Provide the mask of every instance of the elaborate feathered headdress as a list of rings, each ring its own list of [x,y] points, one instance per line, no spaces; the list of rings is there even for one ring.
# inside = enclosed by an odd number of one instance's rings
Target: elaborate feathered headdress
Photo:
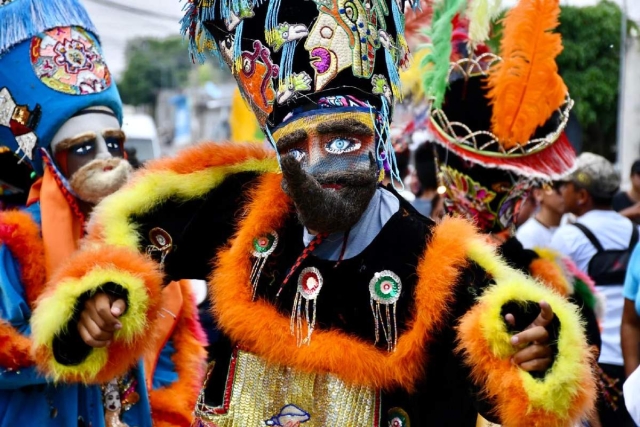
[[[445,200],[450,210],[474,218],[485,231],[496,231],[510,226],[514,221],[520,202],[532,186],[534,180],[553,180],[565,175],[574,168],[576,155],[563,133],[573,103],[559,74],[555,60],[562,50],[561,36],[554,32],[559,23],[560,8],[557,0],[522,0],[506,14],[499,56],[491,53],[482,45],[489,34],[490,22],[499,10],[499,0],[473,0],[469,3],[459,0],[444,0],[436,11],[430,31],[432,53],[426,56],[423,62],[425,72],[424,89],[431,105],[430,119],[427,125],[439,146],[438,155],[440,174],[447,191]],[[455,16],[464,17],[466,23],[455,39],[452,21]],[[451,51],[461,47],[469,53],[451,60]]]
[[[556,179],[574,168],[575,154],[567,139],[561,136],[566,125],[573,102],[559,74],[555,60],[562,50],[561,37],[555,32],[560,12],[558,0],[521,0],[514,8],[507,12],[499,56],[489,53],[465,57],[444,67],[438,58],[432,57],[426,59],[435,68],[424,81],[426,90],[433,100],[431,127],[439,141],[451,151],[469,161],[489,167],[509,170],[521,176],[544,179]],[[474,24],[473,16],[468,27],[482,37],[487,34],[485,22],[490,14],[481,14],[482,25]],[[493,5],[487,0],[473,0],[470,10],[484,10]],[[449,9],[449,14],[462,12],[461,5],[455,4]],[[483,41],[477,38],[468,42],[474,46]]]

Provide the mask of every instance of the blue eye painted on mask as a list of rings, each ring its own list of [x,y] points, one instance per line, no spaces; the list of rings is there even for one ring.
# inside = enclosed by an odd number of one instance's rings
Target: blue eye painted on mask
[[[85,156],[91,154],[95,149],[95,141],[89,141],[77,146],[72,149],[73,154],[81,156]]]
[[[325,150],[331,154],[343,154],[358,150],[361,146],[360,142],[343,138],[337,138],[332,140],[325,145]]]
[[[288,154],[294,157],[296,161],[300,162],[304,159],[305,155],[304,151],[303,151],[299,149],[293,149],[289,151]]]

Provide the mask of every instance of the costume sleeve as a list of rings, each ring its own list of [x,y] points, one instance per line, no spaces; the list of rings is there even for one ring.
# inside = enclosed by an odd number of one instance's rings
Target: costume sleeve
[[[230,144],[204,144],[186,150],[174,159],[163,159],[138,172],[125,187],[103,201],[94,210],[82,248],[52,278],[32,317],[33,339],[38,366],[57,379],[66,381],[103,382],[125,371],[145,353],[148,334],[152,333],[162,302],[162,286],[175,278],[206,278],[212,267],[211,261],[217,251],[234,232],[234,221],[242,205],[242,196],[254,177],[278,167],[271,154],[254,145]],[[127,300],[127,310],[120,318],[123,327],[115,333],[113,342],[107,348],[91,348],[82,341],[77,331],[77,324],[84,302],[97,292],[103,292]]]
[[[192,413],[203,382],[206,368],[207,354],[205,350],[206,342],[206,336],[200,325],[198,317],[198,309],[187,279],[179,282],[182,293],[182,308],[171,335],[163,347],[156,362],[149,394],[153,417],[154,425],[160,427],[169,426],[187,427],[191,425]]]
[[[38,227],[27,213],[14,211],[0,213],[0,379],[0,389],[12,389],[32,385],[45,383],[46,379],[34,368],[34,362],[30,354],[31,344],[29,322],[31,311],[29,299],[36,284],[44,281],[43,265],[37,262],[37,257],[42,255],[42,248]]]
[[[595,380],[592,369],[593,357],[589,349],[577,308],[560,295],[505,264],[483,240],[473,236],[469,238],[468,259],[479,265],[490,277],[491,283],[478,298],[474,306],[461,318],[458,328],[459,350],[471,372],[471,379],[493,405],[492,413],[505,426],[572,426],[583,420],[592,409],[596,394]],[[555,313],[554,323],[549,327],[554,353],[553,366],[541,375],[526,372],[510,362],[517,349],[509,343],[511,336],[526,327],[539,313],[539,301],[548,301]],[[518,323],[513,329],[504,320],[505,313],[513,313]]]

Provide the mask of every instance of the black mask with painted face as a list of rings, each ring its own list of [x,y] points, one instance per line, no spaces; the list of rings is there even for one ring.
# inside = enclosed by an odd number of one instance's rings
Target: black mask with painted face
[[[370,170],[360,170],[331,172],[315,175],[305,172],[296,158],[290,154],[281,158],[281,166],[284,178],[282,186],[285,193],[291,197],[296,207],[300,222],[309,230],[319,233],[330,233],[344,231],[353,226],[360,218],[368,206],[376,190],[379,172],[378,166],[372,154],[370,154]]]

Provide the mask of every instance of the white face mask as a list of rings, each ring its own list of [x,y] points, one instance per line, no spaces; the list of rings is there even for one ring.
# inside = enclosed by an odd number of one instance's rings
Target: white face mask
[[[81,200],[95,205],[104,198],[117,190],[127,181],[132,169],[129,163],[123,158],[124,148],[124,136],[121,132],[119,122],[109,109],[95,107],[83,111],[80,115],[71,118],[62,126],[54,136],[51,143],[51,149],[55,157],[66,156],[66,169],[65,173],[72,189]]]

